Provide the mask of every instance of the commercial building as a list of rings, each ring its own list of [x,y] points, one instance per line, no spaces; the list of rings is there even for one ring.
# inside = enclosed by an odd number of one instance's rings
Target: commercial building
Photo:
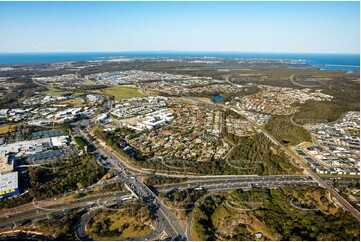
[[[108,121],[109,117],[109,115],[105,113],[104,113],[100,115],[99,115],[97,119],[98,122],[102,123],[106,123]]]
[[[12,196],[19,194],[18,181],[18,172],[8,172],[10,173],[0,174],[0,198],[2,198]]]
[[[30,134],[29,135],[30,138],[35,139],[51,137],[64,135],[65,132],[62,130],[43,130],[45,131],[40,131],[34,132]]]
[[[14,166],[14,162],[12,158],[4,151],[0,150],[0,174],[9,172],[13,171]]]
[[[58,147],[67,145],[69,141],[69,136],[59,136],[57,137],[45,138],[33,140],[20,141],[15,143],[8,144],[1,146],[0,147],[0,152],[15,153],[17,157],[18,156],[30,155],[36,153],[45,151],[53,147]]]

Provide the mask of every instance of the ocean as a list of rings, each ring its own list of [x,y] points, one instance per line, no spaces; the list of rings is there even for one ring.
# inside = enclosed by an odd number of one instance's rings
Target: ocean
[[[0,65],[23,64],[41,63],[75,61],[100,60],[111,57],[119,57],[123,56],[128,57],[156,57],[173,58],[180,57],[184,58],[189,57],[205,57],[228,58],[253,58],[276,59],[282,59],[297,60],[312,65],[313,68],[318,68],[326,70],[343,70],[347,72],[360,71],[360,54],[314,54],[280,53],[252,53],[230,52],[188,52],[166,51],[162,51],[160,52],[105,52],[57,53],[0,53]],[[310,68],[308,67],[297,67],[300,68]]]

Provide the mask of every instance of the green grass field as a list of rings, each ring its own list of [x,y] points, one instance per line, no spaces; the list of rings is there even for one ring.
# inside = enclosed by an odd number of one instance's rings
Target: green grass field
[[[54,88],[48,88],[48,90],[43,92],[45,95],[54,96],[63,96],[69,94],[71,94],[71,92],[61,90]]]
[[[114,97],[116,101],[118,100],[136,97],[142,97],[146,95],[136,88],[126,87],[119,86],[115,86],[113,87],[107,88],[102,90],[103,93],[109,95],[114,96]]]

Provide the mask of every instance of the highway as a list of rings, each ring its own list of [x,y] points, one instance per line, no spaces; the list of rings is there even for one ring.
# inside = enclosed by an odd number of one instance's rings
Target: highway
[[[77,222],[75,230],[76,235],[79,240],[85,241],[89,241],[94,240],[87,234],[86,229],[86,225],[89,221],[95,214],[101,210],[102,209],[98,207],[94,209],[92,209],[81,216],[81,217]]]
[[[35,201],[33,201],[32,205],[29,209],[22,211],[17,212],[10,215],[0,215],[0,229],[12,228],[25,222],[29,220],[33,221],[46,218],[52,213],[60,215],[64,215],[68,213],[71,209],[81,209],[90,208],[94,206],[98,206],[98,201],[111,201],[115,202],[120,201],[125,196],[129,196],[129,193],[125,192],[111,192],[113,193],[100,194],[79,199],[68,201],[69,202],[59,201],[57,204],[55,200],[53,204],[43,206],[44,200],[42,203],[38,203]]]
[[[193,207],[191,211],[189,211],[187,220],[186,229],[186,236],[188,241],[193,241],[191,234],[192,219],[193,217],[192,215],[194,207]],[[212,191],[214,192],[210,192],[197,200],[196,203],[198,203],[198,204],[205,200],[206,198],[211,196],[220,191]]]
[[[67,199],[71,199],[77,194],[90,192],[110,184],[117,182],[121,182],[118,177],[115,177],[111,179],[104,182],[98,183],[93,185],[86,188],[80,189],[69,193],[63,194],[60,196],[53,197],[53,198],[40,201],[37,201],[44,204],[47,203],[54,203],[54,204],[58,203],[63,200]],[[9,215],[17,213],[21,211],[23,211],[31,209],[34,207],[33,203],[29,203],[16,207],[12,208],[8,208],[0,210],[1,215]]]
[[[14,224],[18,225],[29,219],[33,221],[47,218],[50,213],[60,214],[65,214],[72,209],[90,209],[90,211],[84,214],[78,222],[76,229],[76,233],[79,239],[84,240],[92,240],[87,234],[85,230],[85,225],[94,214],[101,209],[98,202],[100,198],[109,203],[121,203],[124,196],[129,196],[129,194],[125,192],[119,192],[115,193],[101,194],[67,202],[66,203],[62,202],[42,207],[41,205],[34,202],[34,205],[31,209],[13,214],[11,217],[1,216],[1,229],[14,228]],[[221,183],[212,181],[200,182],[194,182],[186,184],[181,184],[165,185],[157,187],[158,190],[165,192],[175,189],[182,189],[202,187],[206,188],[209,191],[223,191],[249,187],[252,182],[242,183],[236,180],[232,180]],[[151,240],[157,238],[163,231],[169,227],[174,227],[168,221],[168,219],[175,219],[173,214],[160,202],[154,199],[151,205],[153,210],[159,208],[159,212],[155,211],[157,219],[157,225],[154,231],[150,234],[146,236],[132,239],[136,240]],[[282,179],[275,179],[274,186],[297,185],[298,182],[288,178],[284,178]],[[169,232],[172,238],[180,238],[177,231],[183,229],[179,226]],[[267,187],[267,182],[270,181],[266,179],[259,181],[260,187]],[[148,194],[141,194],[143,190],[139,188],[135,190],[138,195],[148,196],[148,201],[151,201]],[[301,185],[311,185],[305,176]],[[136,182],[135,182],[129,187],[136,186],[145,186]]]
[[[124,182],[131,191],[134,194],[138,197],[143,199],[148,206],[155,215],[159,220],[159,222],[164,224],[165,230],[172,239],[173,240],[183,240],[186,238],[183,229],[176,218],[174,216],[160,201],[158,201],[157,197],[146,185],[139,181],[136,177],[132,176],[131,172],[124,164],[121,159],[114,155],[107,149],[97,143],[93,145],[97,148],[100,155],[108,157],[109,166],[111,167]],[[87,135],[82,132],[77,126],[73,127],[75,132],[81,137],[87,141]]]
[[[159,191],[166,192],[176,189],[182,190],[190,188],[203,188],[208,191],[221,190],[231,190],[243,188],[260,187],[264,187],[268,188],[284,186],[297,186],[304,185],[317,186],[317,183],[311,178],[307,176],[281,177],[264,176],[262,177],[258,177],[255,179],[252,178],[239,180],[240,179],[220,180],[191,181],[190,182],[173,184],[155,186]]]
[[[274,143],[279,146],[296,162],[295,166],[299,167],[304,169],[305,171],[314,181],[309,181],[306,183],[295,181],[294,183],[284,182],[281,184],[272,184],[273,177],[268,184],[261,182],[259,186],[255,181],[255,186],[266,187],[275,187],[283,185],[315,185],[315,181],[319,185],[329,190],[331,194],[335,196],[339,202],[345,206],[353,215],[359,219],[359,212],[354,208],[341,196],[332,188],[330,186],[333,182],[329,180],[327,183],[325,181],[309,169],[306,165],[299,161],[299,159],[285,147],[280,143],[271,135],[256,124],[253,121],[249,120],[255,126],[263,133]],[[128,163],[125,162],[121,164],[123,170],[125,169],[129,172],[136,172],[142,175],[147,175],[151,172],[145,172],[133,167],[128,167]],[[248,184],[229,184],[226,188],[232,189],[243,188],[250,185]],[[177,175],[159,174],[160,176],[181,177],[185,177],[193,179],[202,179],[196,176]],[[230,178],[245,178],[250,176],[221,176],[217,178],[225,179]],[[219,187],[206,184],[203,186],[208,186],[207,189],[210,190],[221,190]],[[111,155],[114,157],[108,149],[103,148],[108,157]],[[204,176],[203,179],[214,179],[218,179],[213,176]],[[96,144],[98,145],[98,148],[102,146],[102,144],[96,140]],[[232,110],[235,111],[239,114],[239,110]],[[150,174],[154,175],[154,171]],[[324,179],[328,178],[323,178]]]
[[[36,220],[45,219],[52,213],[63,215],[74,209],[83,210],[88,210],[88,212],[84,213],[78,221],[76,227],[76,234],[80,240],[93,240],[86,232],[86,225],[90,218],[102,208],[98,202],[103,202],[108,205],[122,203],[124,196],[129,196],[128,192],[111,192],[89,196],[83,198],[72,200],[65,200],[79,193],[85,193],[115,182],[123,182],[134,197],[142,199],[148,206],[156,218],[156,227],[149,235],[130,239],[131,240],[157,240],[165,231],[172,240],[191,240],[190,233],[190,229],[192,217],[192,212],[189,213],[187,224],[185,231],[169,208],[162,203],[154,192],[138,179],[138,176],[158,176],[167,177],[188,178],[185,182],[155,186],[156,190],[162,192],[166,193],[175,189],[203,188],[209,192],[207,196],[216,192],[239,189],[247,189],[252,187],[271,188],[286,186],[321,186],[325,188],[353,215],[359,219],[359,212],[354,208],[341,196],[331,187],[336,179],[340,185],[346,186],[352,182],[356,182],[357,178],[347,177],[320,177],[307,167],[307,163],[299,158],[267,132],[252,121],[248,120],[274,143],[282,148],[292,159],[296,163],[295,165],[303,169],[306,175],[230,175],[208,176],[200,176],[185,174],[174,174],[156,173],[138,168],[131,165],[110,149],[102,142],[95,138],[91,143],[88,139],[89,134],[86,128],[85,131],[79,129],[78,125],[72,125],[72,129],[78,136],[83,138],[87,145],[92,145],[97,149],[93,154],[98,158],[99,164],[111,169],[116,173],[116,177],[108,181],[90,186],[86,188],[48,200],[42,201],[33,201],[33,203],[5,210],[0,216],[0,229],[12,229],[21,224]],[[231,109],[238,113],[239,110]]]
[[[293,162],[295,162],[295,165],[301,168],[305,171],[305,173],[312,177],[319,185],[320,186],[326,189],[345,207],[353,216],[359,220],[360,220],[360,215],[359,211],[355,208],[344,198],[340,195],[329,185],[319,176],[309,168],[306,162],[303,158],[298,157],[282,144],[279,142],[271,135],[261,127],[247,117],[244,117],[261,131],[264,135],[270,139],[273,143],[282,148],[283,151],[290,157]],[[233,108],[230,109],[238,113],[243,116],[239,111]]]
[[[55,239],[49,236],[41,235],[29,232],[11,231],[12,232],[8,232],[0,234],[0,241],[52,241]]]
[[[306,177],[311,178],[310,176],[302,175],[256,175],[252,176],[247,176],[225,177],[202,177],[194,178],[192,177],[188,178],[186,182],[181,182],[184,183],[195,181],[205,181],[224,182],[225,180],[229,181],[233,180],[242,181],[250,181],[248,180],[256,181],[265,179],[284,178],[289,177],[287,178],[294,179],[303,179]],[[333,186],[335,180],[339,183],[339,186],[346,187],[350,185],[351,184],[355,184],[360,181],[359,178],[353,177],[341,177],[325,176],[321,176],[321,179],[325,181],[328,185]]]
[[[94,240],[88,234],[86,230],[86,225],[92,217],[102,209],[101,207],[94,207],[96,208],[91,208],[87,213],[83,214],[78,222],[77,222],[75,230],[77,238],[80,240],[85,241],[89,241]],[[148,240],[156,240],[164,230],[164,224],[157,219],[156,222],[156,226],[153,231],[149,234],[144,236],[137,237],[126,239],[123,240],[127,240],[141,241]],[[122,203],[123,202],[118,202],[118,204]]]
[[[98,202],[100,198],[109,203],[121,203],[122,196],[129,195],[125,192],[101,194],[80,199],[64,203],[60,200],[52,200],[54,204],[43,206],[40,204],[46,204],[46,201],[37,202],[27,211],[21,211],[12,215],[11,218],[6,218],[3,214],[0,218],[6,222],[1,224],[2,228],[11,228],[15,225],[18,225],[30,218],[32,221],[46,218],[49,214],[54,212],[60,214],[64,214],[75,208],[90,209],[90,211],[84,214],[78,222],[76,228],[76,233],[79,239],[84,240],[93,240],[87,234],[85,230],[86,224],[93,215],[101,209]],[[244,189],[252,187],[252,186],[270,188],[270,187],[291,186],[306,185],[315,186],[319,185],[309,176],[248,176],[250,177],[223,179],[202,179],[190,181],[183,183],[155,186],[157,190],[165,193],[175,189],[203,188],[210,192],[206,197],[215,192],[219,192],[243,188]],[[157,217],[157,225],[154,231],[150,234],[146,236],[132,239],[136,240],[153,240],[158,238],[167,227],[173,227],[165,218],[176,219],[167,210],[169,209],[163,209],[162,203],[158,202],[154,199],[155,195],[150,191],[141,183],[134,179],[130,178],[128,185],[130,188],[137,187],[134,191],[136,195],[146,197],[146,200],[151,201],[152,209],[159,209]],[[189,214],[185,235],[188,240],[190,240],[190,228],[192,216],[191,211]],[[179,227],[174,230],[169,232],[172,238],[177,238],[178,235],[175,231],[182,228]],[[328,180],[332,182],[334,178],[330,177]],[[152,196],[149,195],[143,191],[149,192]],[[349,178],[348,180],[353,180]]]
[[[111,154],[109,152],[107,155],[110,159],[110,163],[114,164],[114,167],[122,170],[123,169],[125,174],[125,182],[132,191],[135,194],[139,197],[143,199],[150,208],[155,214],[156,216],[163,225],[162,225],[170,236],[174,239],[178,238],[182,240],[185,236],[181,227],[178,222],[174,217],[167,209],[167,208],[160,203],[157,199],[156,195],[146,186],[134,177],[132,177],[130,172],[126,168],[121,168],[118,166],[122,164]]]
[[[360,221],[360,215],[359,211],[355,208],[345,199],[340,195],[319,176],[309,168],[306,161],[301,158],[298,157],[276,139],[270,134],[255,122],[244,115],[238,110],[234,108],[231,108],[231,110],[239,114],[243,117],[245,118],[255,127],[273,142],[273,143],[282,148],[283,151],[290,157],[293,162],[294,166],[301,167],[305,172],[305,173],[312,177],[320,186],[325,188],[356,218]],[[226,76],[226,81],[229,82],[229,75]],[[291,81],[293,81],[293,74],[291,77]],[[219,104],[217,104],[223,106],[221,107],[226,107],[226,106]]]

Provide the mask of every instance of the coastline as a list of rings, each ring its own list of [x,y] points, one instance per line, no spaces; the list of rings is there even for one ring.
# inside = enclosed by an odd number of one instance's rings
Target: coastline
[[[283,60],[303,63],[299,67],[289,64],[278,68],[314,68],[322,70],[339,70],[344,71],[347,73],[352,73],[360,70],[360,54],[318,54],[274,53],[253,53],[231,52],[179,52],[175,51],[163,52],[156,51],[150,52],[139,52],[75,52],[29,53],[0,53],[0,66],[32,65],[36,65],[52,63],[78,62],[87,61],[105,61],[114,58],[165,58],[196,59],[202,59],[206,58],[213,59],[260,59]]]

